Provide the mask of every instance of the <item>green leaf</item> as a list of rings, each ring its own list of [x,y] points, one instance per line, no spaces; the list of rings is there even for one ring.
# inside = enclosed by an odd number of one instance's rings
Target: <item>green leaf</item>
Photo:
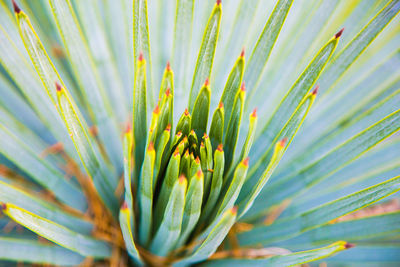
[[[236,219],[236,210],[235,206],[225,211],[221,219],[212,229],[207,237],[195,250],[190,256],[174,264],[174,266],[178,267],[180,266],[184,266],[205,260],[215,252],[228,233],[234,223]]]
[[[84,261],[84,257],[78,254],[66,249],[56,245],[43,244],[38,241],[21,239],[17,238],[12,238],[0,237],[0,260],[5,260],[9,261],[22,262],[37,264],[44,264],[68,266],[76,266],[80,264]]]
[[[90,110],[90,114],[96,127],[97,125],[100,140],[103,142],[109,158],[115,167],[122,166],[122,154],[120,153],[122,146],[119,136],[118,129],[114,120],[111,106],[109,102],[104,88],[100,80],[99,75],[90,50],[79,26],[79,24],[69,0],[50,0],[52,11],[57,23],[58,30],[60,31],[69,61],[71,64],[73,73],[76,78]]]
[[[222,130],[225,132],[228,127],[229,118],[231,117],[232,110],[234,105],[235,97],[242,84],[242,81],[244,70],[245,61],[244,56],[244,50],[236,61],[229,75],[222,94],[220,101],[225,109],[225,118],[228,118],[224,122],[224,126]]]
[[[169,124],[163,132],[159,139],[156,150],[156,156],[154,168],[153,189],[156,185],[158,180],[159,173],[161,170],[161,164],[163,156],[164,156],[168,153],[168,149],[166,149],[167,145],[170,141],[171,129]]]
[[[223,181],[224,165],[224,152],[221,144],[214,152],[214,167],[212,175],[212,179],[210,192],[207,200],[202,212],[201,217],[198,224],[201,224],[209,218],[216,206],[222,187]]]
[[[148,21],[147,0],[133,0],[133,39],[134,47],[133,45],[134,53],[134,58],[138,58],[142,54],[144,59],[148,62],[148,66],[144,66],[149,77],[148,79],[144,81],[145,85],[144,85],[148,90],[146,95],[150,102],[149,101],[150,106],[154,106],[154,89],[152,85],[151,66],[151,55],[150,51],[149,30]],[[135,68],[138,68],[139,61],[135,64]]]
[[[275,169],[283,155],[285,150],[287,147],[286,143],[286,138],[276,143],[273,154],[267,167],[262,176],[258,179],[257,183],[253,186],[249,192],[245,191],[241,193],[245,195],[244,200],[240,201],[239,199],[239,218],[243,216],[248,210],[252,205],[254,201],[265,185],[268,181],[271,175]]]
[[[224,107],[221,101],[218,107],[214,112],[209,132],[209,135],[213,150],[214,152],[220,144],[222,144],[223,140],[224,124],[224,118],[225,116]]]
[[[97,154],[92,146],[88,133],[88,127],[76,111],[71,100],[63,87],[57,83],[56,85],[57,89],[58,103],[61,114],[73,142],[84,166],[94,183],[96,189],[105,205],[109,208],[112,213],[116,216],[118,211],[118,202],[114,194],[117,184],[115,177],[108,175],[98,157]]]
[[[122,207],[121,206],[119,217],[119,221],[122,233],[125,243],[127,252],[131,256],[135,263],[139,265],[143,265],[143,263],[139,255],[139,253],[136,247],[132,232],[135,230],[132,225],[134,221],[134,216],[131,209],[127,206],[130,205],[126,202],[125,201]]]
[[[187,72],[190,55],[190,51],[192,35],[192,31],[194,10],[194,0],[177,0],[176,8],[173,44],[172,63],[176,71],[178,95],[184,93],[184,89],[187,88]]]
[[[225,161],[225,173],[228,173],[234,159],[235,150],[237,141],[239,136],[239,131],[244,108],[245,96],[245,88],[243,83],[241,88],[237,91],[232,109],[231,114],[224,139]]]
[[[84,212],[87,207],[87,202],[85,197],[81,190],[77,186],[66,180],[63,174],[57,169],[41,158],[25,144],[12,133],[2,124],[0,124],[0,153],[23,170],[37,182],[45,188],[53,192],[57,199],[61,200],[64,203]]]
[[[398,176],[381,183],[330,202],[319,206],[306,212],[276,221],[275,223],[269,226],[258,226],[247,232],[238,235],[238,237],[240,244],[246,246],[259,243],[266,244],[275,241],[283,240],[300,235],[302,233],[314,229],[331,221],[337,218],[353,212],[370,205],[400,190],[400,176]]]
[[[296,81],[273,113],[270,120],[265,124],[260,134],[257,138],[256,145],[254,146],[255,150],[253,153],[260,155],[263,149],[271,145],[279,132],[280,132],[295,110],[305,97],[318,78],[334,51],[338,43],[340,36],[339,32],[338,34],[331,38],[320,50]]]
[[[173,155],[169,161],[167,169],[164,178],[162,182],[161,190],[158,197],[155,210],[154,229],[155,231],[160,224],[170,195],[172,191],[174,185],[178,178],[179,174],[179,168],[181,157],[180,151],[175,151]]]
[[[161,256],[165,256],[174,248],[177,241],[181,232],[181,228],[185,204],[185,197],[187,186],[187,182],[186,177],[182,176],[177,180],[176,180],[172,190],[166,207],[164,212],[162,221],[157,231],[150,247],[151,252]]]
[[[293,198],[312,187],[314,185],[322,181],[335,171],[342,168],[394,133],[400,129],[400,110],[397,110],[363,131],[354,136],[322,157],[308,165],[303,167],[300,171],[293,175],[283,178],[267,187],[258,197],[261,199],[268,195],[268,205],[273,205],[289,197]],[[262,205],[258,205],[248,212],[253,215],[258,214],[269,207],[264,203]]]
[[[323,89],[329,89],[345,72],[356,60],[369,45],[399,12],[400,8],[400,2],[397,0],[391,0],[381,9],[357,35],[353,40],[349,42],[343,50],[333,59],[320,79]]]
[[[133,132],[135,155],[135,161],[139,163],[136,166],[136,177],[138,176],[145,152],[147,135],[147,101],[146,92],[147,88],[146,81],[146,62],[142,55],[138,57],[135,68],[135,77],[133,93]]]
[[[336,253],[344,250],[351,247],[346,241],[338,241],[328,246],[311,250],[293,253],[285,255],[272,256],[267,258],[247,259],[230,259],[212,260],[201,265],[202,266],[243,266],[296,266],[328,257],[332,256]]]
[[[191,121],[191,129],[195,131],[197,137],[201,138],[207,130],[207,124],[211,98],[211,91],[209,85],[208,78],[202,87],[198,95],[194,104],[193,109]]]
[[[117,121],[120,123],[126,121],[128,99],[126,98],[121,77],[118,72],[117,66],[113,56],[109,40],[106,34],[106,30],[102,14],[103,2],[97,2],[91,3],[91,8],[87,8],[87,3],[83,1],[74,1],[77,11],[79,20],[81,23],[84,34],[87,39],[89,47],[93,54],[93,58],[99,73],[108,97]]]
[[[67,228],[18,207],[10,203],[6,203],[6,209],[3,210],[3,213],[18,223],[41,236],[49,240],[84,256],[96,258],[107,258],[111,256],[111,248],[107,243],[92,238],[88,236],[77,233]]]
[[[1,25],[0,26],[0,61],[5,70],[21,91],[23,96],[34,110],[47,128],[55,137],[58,140],[64,144],[66,151],[76,159],[77,155],[70,138],[65,130],[64,124],[57,114],[56,107],[52,105],[50,100],[42,88],[40,81],[35,71],[23,56],[14,43],[10,38]]]
[[[308,243],[317,244],[340,239],[345,239],[352,242],[362,241],[370,238],[377,237],[387,234],[392,234],[400,232],[400,212],[396,212],[362,218],[336,222],[318,227],[299,236],[293,239],[285,241],[292,245],[299,244],[304,244]]]
[[[28,17],[23,11],[19,11],[21,12],[16,13],[17,21],[19,26],[20,34],[26,48],[26,49],[30,56],[34,66],[41,79],[44,86],[54,106],[57,102],[57,96],[54,87],[55,82],[59,82],[65,87],[64,83],[58,73],[44,48],[40,40],[32,26]]]
[[[264,69],[282,27],[292,4],[293,0],[280,0],[276,5],[268,20],[265,25],[263,30],[253,50],[248,62],[245,73],[244,78],[251,92],[255,92],[256,87]]]
[[[204,181],[204,176],[200,169],[195,175],[191,177],[185,199],[185,205],[182,222],[181,232],[178,240],[175,247],[179,248],[184,245],[187,241],[192,231],[195,227],[201,214],[201,206],[203,197]]]
[[[10,203],[29,211],[34,213],[42,217],[69,228],[74,231],[84,234],[90,234],[93,230],[93,225],[88,221],[75,215],[70,214],[64,211],[60,208],[49,202],[36,197],[34,195],[27,192],[11,184],[5,183],[7,182],[0,181],[0,202],[6,203]],[[70,192],[70,196],[74,196],[75,199],[77,197]]]
[[[139,236],[140,244],[145,245],[149,242],[150,237],[153,218],[152,217],[153,195],[153,174],[155,158],[155,152],[154,148],[153,143],[150,143],[147,149],[144,159],[139,180],[138,198],[140,219],[139,224]]]
[[[202,84],[206,79],[210,77],[211,72],[218,38],[222,13],[221,4],[217,2],[214,7],[211,14],[204,32],[202,41],[197,60],[190,92],[189,101],[189,111],[193,111],[195,105],[195,101],[198,96]]]
[[[273,141],[275,148],[273,149],[272,145],[268,147],[262,157],[257,161],[256,165],[251,170],[249,176],[249,180],[247,181],[244,189],[239,197],[240,204],[239,205],[239,217],[242,217],[252,205],[254,201],[265,185],[278,165],[282,157],[307,115],[315,99],[317,90],[312,91],[314,92],[309,93],[305,99],[301,102],[294,112],[291,117]],[[266,164],[267,166],[263,169]],[[281,139],[281,141],[277,140]]]
[[[186,108],[184,112],[181,116],[178,122],[176,129],[176,133],[180,132],[183,136],[188,136],[191,129],[190,130],[191,124],[191,117],[187,109]]]
[[[255,138],[256,130],[258,119],[258,117],[256,113],[256,109],[254,109],[254,111],[250,114],[249,119],[249,127],[247,136],[244,144],[241,150],[242,151],[240,156],[238,160],[242,160],[248,157],[249,153]]]

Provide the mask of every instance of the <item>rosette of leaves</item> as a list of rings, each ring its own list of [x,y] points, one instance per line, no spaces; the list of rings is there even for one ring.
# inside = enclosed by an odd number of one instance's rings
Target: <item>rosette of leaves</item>
[[[362,266],[367,262],[375,262],[384,266],[397,266],[400,262],[400,219],[398,195],[400,188],[400,139],[396,133],[400,127],[400,47],[399,0],[252,0],[200,1],[92,0],[21,0],[0,2],[0,195],[1,213],[0,260],[6,264],[26,263],[52,265],[169,266],[293,266],[323,259],[330,265],[343,264]]]

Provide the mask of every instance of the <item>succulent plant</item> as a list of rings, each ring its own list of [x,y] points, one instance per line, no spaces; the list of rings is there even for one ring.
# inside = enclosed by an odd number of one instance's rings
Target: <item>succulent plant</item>
[[[400,138],[396,133],[400,128],[400,26],[399,20],[400,0],[247,0],[205,1],[183,0],[172,1],[154,0],[66,0],[6,1],[0,2],[0,208],[0,264],[12,265],[18,262],[47,265],[122,266],[293,266],[315,261],[326,261],[328,265],[365,266],[369,262],[384,266],[398,266],[400,262],[400,205],[396,194],[400,189]]]

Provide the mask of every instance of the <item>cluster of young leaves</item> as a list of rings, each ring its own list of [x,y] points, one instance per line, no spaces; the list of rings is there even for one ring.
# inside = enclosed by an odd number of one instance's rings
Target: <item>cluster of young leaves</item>
[[[398,263],[399,212],[340,222],[336,220],[400,191],[399,164],[399,137],[390,137],[400,129],[399,90],[399,74],[394,67],[400,66],[398,46],[400,35],[396,16],[400,9],[400,1],[307,1],[279,0],[273,5],[268,1],[215,2],[187,0],[172,1],[167,7],[176,11],[164,12],[165,2],[141,0],[95,2],[89,6],[84,0],[12,1],[15,17],[11,13],[11,2],[0,2],[0,86],[3,95],[0,101],[0,162],[8,172],[0,175],[0,205],[5,218],[0,218],[0,227],[13,221],[29,230],[19,234],[13,231],[0,237],[0,260],[75,266],[88,257],[100,260],[112,259],[116,247],[124,247],[134,265],[163,263],[184,266],[199,263],[208,266],[291,266],[326,258],[354,246],[349,241],[361,246],[334,257],[333,261],[349,261],[348,254],[354,249],[358,255],[352,261],[377,261]],[[237,232],[238,245],[247,248],[278,246],[302,252],[283,254],[264,254],[255,258],[248,255],[237,256],[237,244],[229,242],[228,232],[234,235],[242,223],[251,223],[251,228]],[[100,204],[112,225],[122,232],[123,245],[101,236],[94,203]],[[43,154],[56,142],[62,145],[62,153]],[[233,258],[213,255],[222,244]],[[50,193],[55,200],[48,202],[37,192],[43,190]],[[36,240],[32,232],[52,242],[44,244]],[[247,63],[241,45],[251,48]],[[161,85],[156,102],[154,88],[158,81]],[[54,47],[53,42],[62,43],[62,53]],[[255,105],[260,106],[259,113],[247,111]],[[167,58],[172,58],[163,71],[159,70]],[[192,39],[198,54],[190,51]],[[118,196],[119,185],[123,185],[124,193]],[[222,17],[222,3],[228,14]],[[197,36],[195,29],[205,27]],[[375,249],[379,256],[367,252]],[[287,150],[296,135],[296,142]],[[80,177],[80,170],[88,177]]]

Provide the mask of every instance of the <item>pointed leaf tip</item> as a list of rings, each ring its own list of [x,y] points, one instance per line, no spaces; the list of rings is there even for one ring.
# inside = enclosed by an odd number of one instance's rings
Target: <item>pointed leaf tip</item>
[[[195,160],[196,162],[196,164],[200,164],[200,159],[198,155]]]
[[[221,5],[222,0],[216,0],[216,5]]]
[[[171,131],[171,124],[168,124],[165,130],[169,132]]]
[[[251,113],[251,117],[255,118],[256,116],[257,118],[257,108],[254,108],[253,112]]]
[[[55,84],[57,92],[60,92],[62,90],[62,86],[57,82],[55,82]]]
[[[18,14],[19,12],[20,14],[21,10],[15,1],[16,0],[12,0],[13,8],[14,8],[14,12]]]
[[[126,201],[124,201],[121,207],[122,210],[124,210],[128,209],[128,205]]]
[[[283,139],[279,141],[279,145],[280,147],[284,147],[286,144],[288,140],[288,138],[286,137],[284,138]]]
[[[347,241],[345,245],[344,244],[345,248],[345,249],[349,249],[355,247],[355,244],[351,243],[347,243]]]
[[[158,114],[160,113],[160,109],[158,104],[157,104],[153,111],[153,113]]]
[[[223,144],[222,143],[218,145],[217,150],[221,152],[223,152]]]
[[[129,133],[131,130],[131,124],[128,122],[125,127],[125,133]]]
[[[171,71],[170,61],[167,61],[166,67],[166,71]]]
[[[245,54],[245,49],[243,46],[240,56],[242,58],[244,58]]]
[[[219,102],[218,108],[221,109],[225,106],[224,105],[223,102]]]
[[[184,112],[185,117],[186,116],[189,116],[189,112],[187,108],[186,108]]]
[[[243,165],[248,166],[249,164],[249,157],[246,158],[242,161]]]
[[[244,92],[246,91],[245,83],[243,80],[240,90]]]
[[[185,175],[181,174],[183,175],[179,176],[178,180],[180,184],[183,184],[184,183],[186,179]]]
[[[201,178],[202,174],[202,171],[199,169],[196,174],[197,179],[198,178]]]
[[[148,146],[148,151],[154,151],[154,146],[153,142],[150,142]]]
[[[208,137],[208,136],[205,132],[203,135],[204,140],[205,139],[209,138]]]
[[[165,94],[167,97],[170,96],[171,92],[170,88],[167,88],[165,92]]]
[[[239,207],[235,206],[230,209],[232,210],[230,210],[233,215],[236,215],[237,213],[238,208]]]
[[[144,59],[143,52],[140,52],[139,54],[138,61],[143,61]]]
[[[209,78],[206,78],[205,83],[204,81],[204,86],[207,87],[208,87],[210,83],[209,82]]]
[[[335,34],[335,37],[336,39],[340,37],[342,34],[345,28],[342,28],[340,31]]]
[[[316,86],[312,92],[313,95],[316,95],[318,92],[320,86],[318,85],[316,85]]]

